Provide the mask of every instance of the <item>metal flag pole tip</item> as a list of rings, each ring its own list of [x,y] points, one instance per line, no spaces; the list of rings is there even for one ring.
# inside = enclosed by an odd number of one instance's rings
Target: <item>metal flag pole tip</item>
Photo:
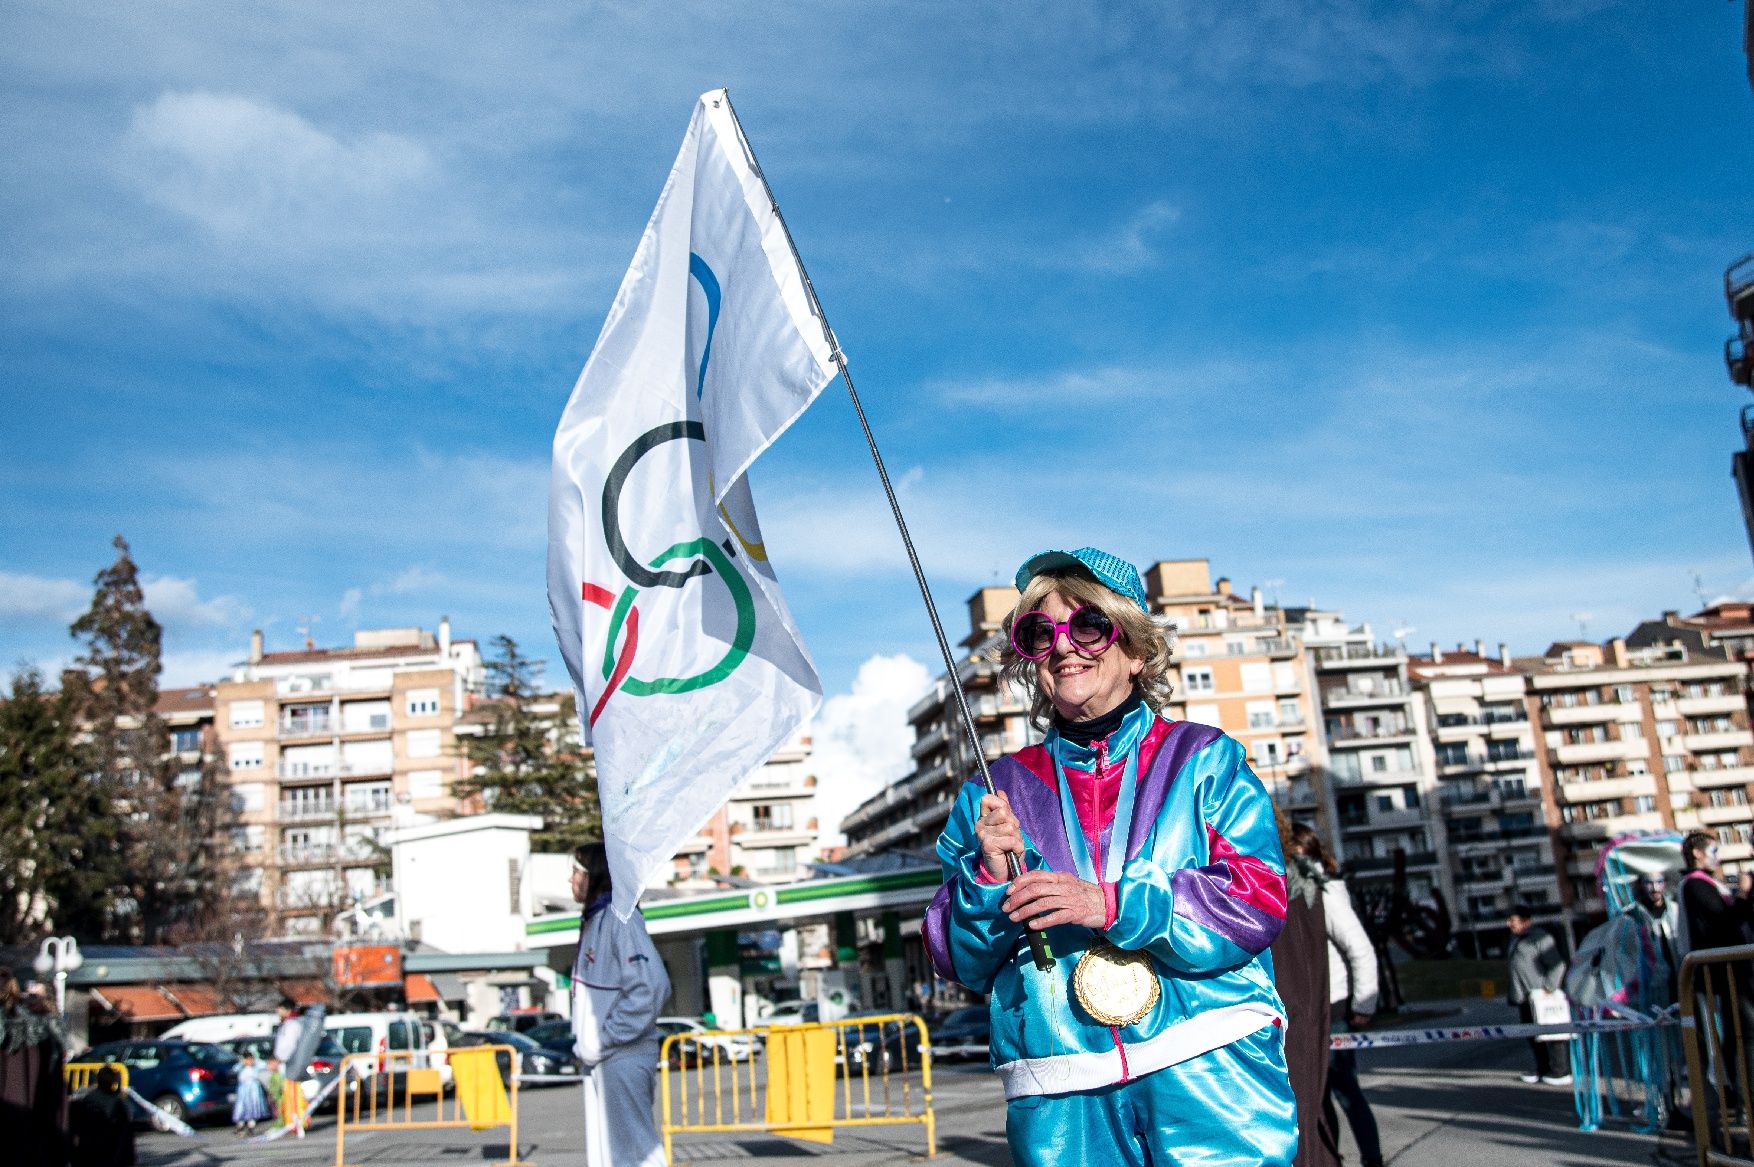
[[[890,507],[946,669],[962,725],[978,766],[983,785],[989,794],[997,793],[942,623],[892,483],[860,399],[850,377],[847,360],[830,325],[785,218],[726,90],[723,99],[753,172],[760,179],[770,205],[782,229],[812,309],[821,324],[834,361],[847,390]],[[1053,967],[1053,957],[1043,932],[1026,927],[1025,932],[1036,968],[1045,971]],[[1008,876],[1014,880],[1022,874],[1021,862],[1015,853],[1007,854]]]

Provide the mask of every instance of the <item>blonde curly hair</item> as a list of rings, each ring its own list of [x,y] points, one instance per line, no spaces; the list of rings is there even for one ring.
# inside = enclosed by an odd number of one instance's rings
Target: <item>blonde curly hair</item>
[[[1135,681],[1147,706],[1160,714],[1171,698],[1173,687],[1169,678],[1174,634],[1173,622],[1146,614],[1135,603],[1080,571],[1041,571],[1030,580],[1018,603],[1002,624],[1005,638],[1000,655],[1000,677],[1030,698],[1030,723],[1045,731],[1053,713],[1050,700],[1040,688],[1036,662],[1017,653],[1009,635],[1014,621],[1021,615],[1038,609],[1050,594],[1057,594],[1070,606],[1090,605],[1099,609],[1120,629],[1120,636],[1113,648],[1144,664]]]

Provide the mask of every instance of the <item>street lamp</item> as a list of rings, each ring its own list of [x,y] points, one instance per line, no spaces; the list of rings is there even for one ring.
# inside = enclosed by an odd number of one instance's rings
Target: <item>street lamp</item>
[[[67,975],[82,966],[83,958],[75,938],[70,936],[44,938],[40,950],[32,965],[40,977],[54,976],[57,1013],[65,1015],[65,986]]]

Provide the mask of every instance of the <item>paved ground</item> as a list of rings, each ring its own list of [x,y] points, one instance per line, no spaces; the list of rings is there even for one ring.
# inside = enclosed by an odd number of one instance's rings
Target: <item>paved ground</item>
[[[1534,1164],[1568,1167],[1684,1162],[1687,1143],[1611,1128],[1589,1133],[1577,1131],[1569,1088],[1525,1086],[1515,1079],[1528,1057],[1525,1043],[1457,1043],[1361,1053],[1365,1085],[1379,1119],[1387,1161],[1397,1167],[1489,1167]],[[831,1146],[816,1146],[771,1136],[690,1135],[677,1140],[677,1163],[732,1167],[740,1161],[810,1163],[817,1167],[872,1167],[921,1161],[925,1141],[917,1128],[840,1132]],[[1003,1097],[985,1066],[934,1066],[934,1097],[939,1133],[939,1163],[1007,1165]],[[306,1140],[256,1144],[238,1142],[224,1129],[204,1129],[195,1140],[151,1132],[140,1139],[141,1163],[150,1167],[206,1167],[221,1164],[265,1164],[271,1167],[311,1167],[335,1162],[334,1122],[324,1115]],[[504,1159],[505,1132],[426,1131],[349,1135],[346,1158],[349,1164],[476,1164]],[[519,1140],[525,1159],[541,1167],[583,1167],[576,1089],[558,1087],[524,1092]],[[1507,1006],[1473,1001],[1447,1006],[1445,1025],[1514,1020]],[[1347,1161],[1356,1164],[1356,1154],[1347,1146]]]

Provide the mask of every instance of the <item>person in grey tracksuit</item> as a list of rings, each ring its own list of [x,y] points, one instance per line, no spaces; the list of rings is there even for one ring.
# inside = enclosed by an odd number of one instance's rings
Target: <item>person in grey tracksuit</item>
[[[603,845],[589,843],[575,849],[571,893],[584,907],[572,976],[572,1014],[576,1048],[583,1067],[587,1167],[662,1167],[665,1158],[653,1111],[660,1038],[655,1022],[672,989],[667,974],[637,910],[624,922],[610,907],[612,884]]]

